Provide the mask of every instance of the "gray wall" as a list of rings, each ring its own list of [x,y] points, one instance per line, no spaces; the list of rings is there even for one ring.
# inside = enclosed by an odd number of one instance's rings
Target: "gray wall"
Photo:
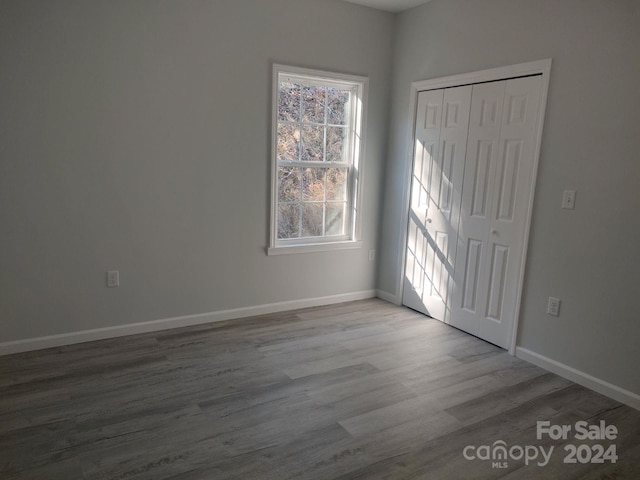
[[[368,261],[368,249],[374,248],[381,205],[381,178],[386,150],[394,15],[333,0],[197,0],[41,1],[1,0],[0,13],[0,342],[220,310],[375,289],[374,263]],[[270,101],[271,63],[275,62],[370,76],[370,87],[364,185],[363,248],[357,250],[267,257],[270,147]],[[120,269],[121,288],[105,288],[105,270]]]
[[[640,83],[640,3],[635,0],[434,0],[424,6],[402,13],[398,18],[395,54],[393,104],[379,272],[379,289],[395,295],[401,231],[406,227],[401,199],[406,176],[409,88],[410,82],[552,57],[553,61],[524,288],[518,345],[634,392],[640,393],[639,357],[640,319],[637,296],[640,289],[640,95],[637,90]],[[563,189],[574,189],[578,191],[575,211],[560,210]],[[563,300],[559,319],[545,315],[547,296],[556,296]]]

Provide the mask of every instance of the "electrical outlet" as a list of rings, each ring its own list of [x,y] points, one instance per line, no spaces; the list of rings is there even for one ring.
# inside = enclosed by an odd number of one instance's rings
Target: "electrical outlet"
[[[551,297],[549,297],[548,302],[547,310],[547,314],[554,316],[559,316],[559,312],[561,300],[557,298]]]
[[[119,271],[115,270],[116,271],[107,271],[107,286],[111,288],[115,287],[119,287]]]
[[[575,209],[575,207],[576,191],[569,190],[565,190],[563,194],[562,208],[565,209]]]
[[[370,249],[368,253],[368,260],[370,261],[374,261],[375,259],[375,253],[376,253],[374,249]]]

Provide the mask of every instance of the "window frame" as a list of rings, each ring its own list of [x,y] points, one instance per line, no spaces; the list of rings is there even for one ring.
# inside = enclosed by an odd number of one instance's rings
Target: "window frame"
[[[273,64],[272,89],[271,99],[272,103],[271,176],[270,239],[267,255],[325,251],[340,249],[358,248],[362,247],[361,234],[361,217],[363,164],[365,141],[364,137],[368,87],[368,77],[278,64]],[[330,236],[284,239],[278,239],[278,167],[283,165],[277,159],[278,131],[278,107],[279,85],[282,78],[288,76],[298,82],[311,85],[330,86],[353,89],[352,97],[354,101],[351,107],[349,124],[347,125],[349,138],[348,153],[349,157],[346,162],[332,164],[348,168],[347,191],[346,234],[341,236]],[[312,166],[310,162],[290,162],[290,166]],[[316,167],[326,167],[329,162],[317,162]]]

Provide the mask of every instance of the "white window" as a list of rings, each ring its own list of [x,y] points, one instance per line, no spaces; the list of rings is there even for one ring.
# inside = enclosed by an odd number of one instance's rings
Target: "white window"
[[[278,65],[274,65],[273,112],[273,124],[271,236],[269,254],[290,253],[355,247],[359,246],[359,196],[362,165],[361,159],[364,142],[362,136],[367,78]]]

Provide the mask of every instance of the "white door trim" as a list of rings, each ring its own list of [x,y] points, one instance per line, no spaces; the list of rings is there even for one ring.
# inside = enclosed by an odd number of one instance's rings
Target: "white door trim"
[[[405,178],[402,192],[403,218],[408,218],[410,205],[410,190],[413,161],[413,145],[418,91],[444,88],[532,75],[541,75],[542,77],[535,137],[533,163],[533,170],[531,178],[532,186],[525,224],[524,244],[517,290],[515,317],[508,351],[511,355],[515,355],[517,333],[519,325],[519,316],[528,246],[530,227],[543,128],[552,59],[546,59],[468,73],[413,82],[410,88],[409,125],[405,163]],[[406,247],[408,232],[406,227],[401,234],[401,249],[400,264],[398,268],[399,274],[396,280],[396,288],[398,304],[402,303],[402,293],[406,264]]]

